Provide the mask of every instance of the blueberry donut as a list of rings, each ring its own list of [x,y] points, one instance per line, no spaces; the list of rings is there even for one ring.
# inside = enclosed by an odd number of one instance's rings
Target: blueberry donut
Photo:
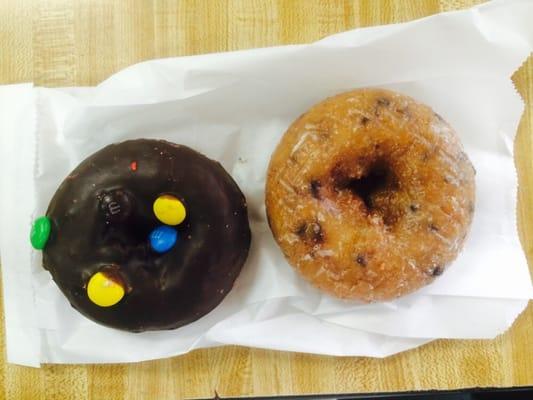
[[[31,240],[33,247],[43,250],[43,267],[50,272],[55,282],[74,308],[90,319],[110,327],[135,332],[178,328],[196,320],[213,310],[230,291],[247,257],[251,239],[245,199],[238,186],[220,164],[187,147],[163,141],[140,139],[109,145],[86,159],[64,180],[51,200],[46,215],[37,219],[32,229]]]
[[[288,261],[300,274],[317,287],[337,297],[368,302],[390,300],[417,290],[441,275],[457,256],[463,245],[473,217],[475,200],[475,172],[453,128],[429,107],[399,93],[378,89],[361,89],[341,94],[317,104],[295,121],[286,132],[272,156],[266,181],[266,209],[271,230]]]

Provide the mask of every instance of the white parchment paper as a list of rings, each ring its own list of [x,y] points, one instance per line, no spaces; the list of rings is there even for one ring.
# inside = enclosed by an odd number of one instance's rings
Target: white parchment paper
[[[334,35],[313,44],[148,61],[123,70],[94,88],[45,89],[22,85],[0,88],[1,156],[0,187],[1,248],[8,355],[8,361],[21,364],[129,362],[173,356],[195,348],[231,344],[325,354],[382,357],[415,347],[436,338],[492,338],[507,329],[533,296],[528,267],[518,239],[516,223],[517,180],[513,160],[513,141],[524,105],[509,78],[533,49],[533,2],[516,0],[489,3],[466,11],[442,14],[408,23],[355,30]],[[306,284],[285,261],[268,230],[263,202],[265,174],[271,152],[289,124],[314,103],[339,92],[370,85],[400,91],[430,105],[456,128],[477,171],[477,196],[476,213],[466,247],[450,269],[432,285],[394,302],[364,305],[332,299]],[[250,256],[233,290],[218,308],[198,321],[177,330],[134,334],[106,328],[91,322],[72,309],[41,265],[40,254],[31,250],[28,238],[32,218],[44,213],[57,186],[81,160],[109,143],[140,137],[165,139],[188,145],[221,162],[239,184],[248,200],[253,242]]]

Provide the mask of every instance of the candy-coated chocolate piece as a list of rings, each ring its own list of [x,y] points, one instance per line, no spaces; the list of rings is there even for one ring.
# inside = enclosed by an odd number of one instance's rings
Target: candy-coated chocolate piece
[[[163,253],[169,251],[175,244],[177,240],[178,236],[177,232],[175,229],[168,226],[161,226],[154,229],[150,234],[150,243],[153,250],[159,253]]]
[[[105,272],[98,272],[90,278],[87,287],[87,293],[90,300],[95,304],[101,307],[109,307],[118,303],[124,296],[125,292],[123,283],[115,276],[112,277]]]
[[[110,222],[121,222],[126,220],[131,215],[133,208],[133,201],[130,195],[126,191],[119,189],[118,189],[104,193],[101,197],[100,204],[100,208],[102,211],[106,220]]]
[[[180,224],[185,219],[186,215],[186,210],[183,204],[180,200],[175,197],[171,195],[160,195],[155,201],[153,205],[153,210],[158,220],[167,225],[171,225],[172,226]]]
[[[40,250],[44,249],[49,238],[51,230],[51,224],[50,219],[46,216],[42,216],[35,220],[31,230],[30,236],[30,240],[32,245],[35,249]]]

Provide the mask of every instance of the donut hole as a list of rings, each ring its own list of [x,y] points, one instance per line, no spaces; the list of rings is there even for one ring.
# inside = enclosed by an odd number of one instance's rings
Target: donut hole
[[[348,180],[346,188],[361,199],[367,208],[367,209],[372,210],[374,209],[373,195],[388,188],[390,181],[389,176],[391,174],[387,164],[383,162],[377,162],[368,169],[367,173],[359,178],[353,178]]]
[[[344,167],[336,167],[332,174],[336,191],[348,192],[363,204],[365,212],[369,215],[380,215],[385,225],[392,225],[398,218],[397,214],[392,203],[393,195],[398,189],[398,180],[387,160],[381,159],[373,160],[361,160],[348,168]]]

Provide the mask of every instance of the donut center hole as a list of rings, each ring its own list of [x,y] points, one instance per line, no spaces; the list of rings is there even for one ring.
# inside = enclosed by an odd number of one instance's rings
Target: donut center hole
[[[347,172],[341,173],[335,172],[335,185],[338,190],[347,190],[353,195],[359,198],[365,205],[367,212],[380,214],[387,225],[393,224],[395,219],[390,211],[390,194],[398,189],[398,182],[396,177],[389,164],[383,160],[375,160],[362,168],[362,172],[355,177]]]

